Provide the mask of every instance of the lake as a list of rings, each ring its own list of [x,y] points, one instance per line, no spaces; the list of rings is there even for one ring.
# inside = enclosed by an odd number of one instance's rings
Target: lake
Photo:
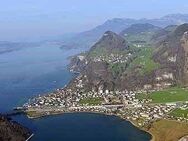
[[[58,88],[64,87],[75,75],[68,71],[67,66],[69,62],[68,57],[79,53],[85,50],[81,49],[60,49],[59,46],[51,44],[44,44],[38,47],[28,48],[17,51],[6,53],[0,55],[0,112],[6,112],[11,111],[14,107],[19,106],[28,101],[28,99],[40,95],[46,94]],[[131,123],[114,116],[108,116],[100,114],[82,113],[75,113],[71,114],[66,114],[51,116],[33,120],[29,119],[24,115],[18,115],[13,117],[13,119],[20,123],[29,128],[34,132],[35,136],[30,140],[33,141],[102,141],[148,141],[152,138],[147,132],[142,131],[135,127]]]

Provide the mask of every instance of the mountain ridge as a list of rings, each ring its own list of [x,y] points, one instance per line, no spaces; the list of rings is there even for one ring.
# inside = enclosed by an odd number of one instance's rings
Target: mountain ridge
[[[76,34],[70,38],[66,40],[64,40],[64,43],[62,47],[74,48],[79,47],[87,48],[87,49],[96,43],[97,40],[107,31],[112,31],[116,33],[120,33],[123,30],[127,28],[133,24],[142,23],[147,23],[155,25],[153,26],[165,27],[172,24],[177,25],[175,24],[180,24],[188,22],[188,15],[186,14],[181,14],[179,15],[175,14],[171,14],[157,19],[140,19],[122,18],[116,18],[109,20],[108,20],[102,24],[90,30],[89,30],[82,32]]]

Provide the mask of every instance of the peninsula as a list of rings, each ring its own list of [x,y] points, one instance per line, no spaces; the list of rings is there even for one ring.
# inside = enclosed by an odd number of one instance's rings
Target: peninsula
[[[49,115],[66,113],[67,112],[91,112],[102,113],[110,115],[115,115],[132,122],[136,126],[152,134],[154,141],[174,141],[186,139],[188,132],[188,74],[187,70],[188,66],[188,24],[184,24],[179,26],[174,26],[163,28],[158,27],[148,24],[136,24],[122,31],[119,35],[110,31],[105,32],[102,38],[87,52],[73,57],[69,67],[72,72],[80,72],[65,88],[59,89],[49,94],[31,99],[25,104],[23,106],[28,117],[32,118],[36,118]]]

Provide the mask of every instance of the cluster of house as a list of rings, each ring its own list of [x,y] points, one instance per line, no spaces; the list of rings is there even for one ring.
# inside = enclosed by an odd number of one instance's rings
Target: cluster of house
[[[112,53],[108,55],[102,55],[95,57],[94,56],[94,60],[93,58],[94,62],[104,62],[104,61],[108,63],[114,63],[112,64],[119,63],[126,63],[132,55],[133,54],[129,53],[125,55],[118,54]]]
[[[85,76],[78,76],[75,80],[74,86],[61,89],[58,89],[54,92],[50,94],[38,97],[31,100],[23,106],[27,109],[31,108],[46,109],[45,107],[49,107],[53,109],[59,109],[59,111],[68,111],[72,112],[76,111],[83,112],[81,111],[93,112],[97,112],[109,114],[115,114],[132,121],[137,121],[139,126],[143,126],[154,120],[162,118],[167,118],[179,120],[185,120],[185,118],[180,118],[169,116],[169,113],[173,110],[177,108],[177,103],[157,104],[150,104],[151,100],[147,99],[139,100],[135,95],[140,93],[149,92],[144,90],[135,91],[130,91],[126,90],[122,91],[115,90],[117,91],[103,90],[101,89],[97,91],[93,90],[88,92],[84,91],[84,85],[82,79]],[[88,98],[99,98],[103,99],[102,104],[94,105],[90,105],[86,104],[84,105],[80,104],[80,101]],[[184,104],[181,108],[188,109],[188,104]],[[172,77],[169,74],[168,77]]]
[[[40,95],[36,98],[29,100],[29,102],[25,104],[24,105],[25,108],[38,107],[44,107],[42,106],[50,107],[57,106],[61,107],[65,107],[74,106],[75,103],[78,103],[75,101],[79,101],[77,99],[77,97],[73,96],[77,93],[76,92],[72,92],[72,90],[70,89],[57,89],[56,91],[52,93],[47,95],[41,96]]]
[[[116,108],[108,108],[104,106],[79,106],[75,107],[69,107],[68,110],[70,112],[89,112],[102,113],[109,114],[109,115],[116,111]]]
[[[170,105],[172,106],[164,104],[162,106],[162,104],[160,105],[141,105],[138,107],[128,111],[127,115],[126,115],[128,119],[132,120],[133,121],[137,121],[138,125],[141,126],[147,125],[150,122],[158,119],[165,118],[167,114],[175,108],[175,105]]]

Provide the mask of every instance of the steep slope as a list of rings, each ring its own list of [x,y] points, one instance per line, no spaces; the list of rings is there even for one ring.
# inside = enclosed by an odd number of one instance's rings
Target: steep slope
[[[179,60],[178,61],[179,65],[178,63],[179,71],[179,75],[181,82],[182,85],[187,86],[188,86],[188,28],[187,31],[186,31],[181,39],[181,44],[180,48],[178,52],[178,56]]]
[[[178,26],[176,25],[168,25],[170,26],[166,26],[164,29],[165,31],[170,32],[174,31]]]
[[[9,120],[1,115],[0,116],[0,141],[24,141],[29,138],[31,134],[28,130],[29,129],[24,128],[20,125],[16,123]]]
[[[115,85],[115,81],[118,77],[118,74],[121,74],[121,70],[122,72],[124,68],[124,64],[126,67],[126,63],[129,59],[127,57],[127,61],[123,63],[120,63],[119,60],[125,60],[129,51],[129,48],[126,41],[119,35],[110,31],[106,31],[103,36],[90,50],[87,56],[87,60],[89,60],[89,61],[84,72],[84,73],[87,77],[87,81],[89,82],[89,86],[92,86],[92,89],[99,89],[97,88],[104,89],[108,89],[112,90],[116,87]],[[123,64],[122,67],[118,65]]]
[[[171,32],[175,30],[177,27],[177,25],[170,25],[164,28],[160,29],[154,33],[154,34],[151,38],[151,42],[154,43],[159,43],[164,40],[165,40],[167,35]]]
[[[113,32],[109,31],[108,31],[106,32],[105,32],[102,38],[91,48],[89,52],[90,52],[90,54],[97,51],[98,50],[102,50],[102,49],[107,51],[110,52],[114,50],[123,50],[127,48],[128,46],[126,41],[120,36]]]
[[[92,89],[98,90],[99,89],[108,89],[112,90],[116,87],[115,82],[117,80],[124,70],[131,56],[132,51],[129,48],[126,41],[119,35],[113,32],[109,31],[105,32],[102,38],[93,46],[91,48],[88,53],[87,53],[80,58],[80,55],[76,57],[77,59],[74,58],[74,65],[71,66],[71,69],[75,70],[81,70],[82,75],[85,76],[84,81],[85,79],[85,84],[86,88],[91,90]],[[80,67],[84,68],[85,69],[80,69]]]
[[[162,63],[169,62],[168,59],[171,55],[172,56],[176,55],[179,48],[181,46],[180,41],[183,35],[188,29],[188,24],[185,24],[178,26],[176,29],[168,34],[167,35],[165,39],[161,42],[160,43],[156,52],[154,56],[155,59]]]
[[[108,30],[103,36],[89,51],[89,52],[84,55],[80,59],[80,55],[75,59],[71,69],[81,71],[82,76],[84,76],[83,81],[86,89],[99,91],[100,90],[112,90],[121,89],[119,90],[128,89],[138,89],[144,87],[144,85],[149,83],[153,84],[153,82],[155,75],[154,71],[158,68],[158,64],[153,61],[152,58],[153,48],[136,48],[133,46],[128,46],[128,45],[124,38]]]
[[[156,61],[160,63],[162,67],[168,69],[169,71],[170,69],[172,73],[174,78],[175,78],[176,84],[183,85],[187,85],[187,78],[188,80],[187,73],[187,50],[187,38],[188,24],[185,24],[178,26],[174,31],[170,32],[167,36],[163,41],[159,43],[155,53],[154,56],[153,56]]]

